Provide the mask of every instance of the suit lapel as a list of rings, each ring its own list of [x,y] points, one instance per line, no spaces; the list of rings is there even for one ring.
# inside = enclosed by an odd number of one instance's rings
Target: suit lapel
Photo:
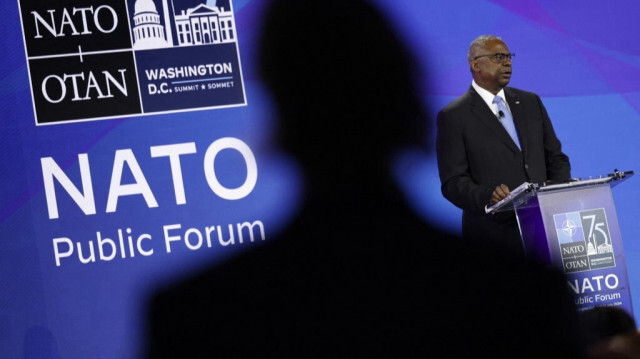
[[[471,110],[481,122],[487,126],[499,139],[513,151],[519,153],[521,152],[511,138],[505,129],[491,110],[477,92],[471,87],[469,91],[469,102],[471,106]],[[517,130],[520,134],[520,129],[516,123]],[[511,108],[511,103],[508,104]],[[513,114],[514,118],[517,115]]]

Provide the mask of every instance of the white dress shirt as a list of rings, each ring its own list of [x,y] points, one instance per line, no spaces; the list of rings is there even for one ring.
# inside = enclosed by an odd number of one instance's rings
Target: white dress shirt
[[[497,96],[501,97],[509,112],[511,112],[509,105],[505,98],[504,89],[500,90],[496,96],[487,90],[481,87],[472,79],[472,86],[485,102],[496,116],[498,118],[498,108],[497,104],[493,103],[494,98]]]

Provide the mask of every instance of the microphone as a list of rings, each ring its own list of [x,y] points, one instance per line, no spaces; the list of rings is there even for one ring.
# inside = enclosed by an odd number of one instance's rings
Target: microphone
[[[505,116],[502,110],[499,110],[498,113],[498,118],[500,118],[505,117]]]

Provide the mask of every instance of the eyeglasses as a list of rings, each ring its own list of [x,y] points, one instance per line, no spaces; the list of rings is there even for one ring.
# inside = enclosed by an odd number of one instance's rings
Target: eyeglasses
[[[510,62],[515,55],[514,53],[495,53],[493,54],[489,54],[477,56],[472,59],[475,60],[484,57],[489,57],[491,61],[492,61],[496,63],[504,63],[508,58]]]

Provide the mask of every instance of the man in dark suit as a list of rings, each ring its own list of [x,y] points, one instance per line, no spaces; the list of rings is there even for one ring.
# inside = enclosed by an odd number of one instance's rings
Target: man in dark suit
[[[517,256],[524,255],[518,226],[514,213],[486,214],[485,209],[506,197],[510,191],[524,182],[539,183],[567,180],[571,177],[569,158],[564,154],[546,111],[540,99],[536,94],[508,87],[512,71],[512,55],[503,40],[493,35],[483,35],[474,40],[469,48],[468,59],[473,77],[472,85],[466,93],[446,106],[439,112],[437,120],[437,155],[442,194],[451,202],[463,210],[462,231],[464,238],[480,240]]]

